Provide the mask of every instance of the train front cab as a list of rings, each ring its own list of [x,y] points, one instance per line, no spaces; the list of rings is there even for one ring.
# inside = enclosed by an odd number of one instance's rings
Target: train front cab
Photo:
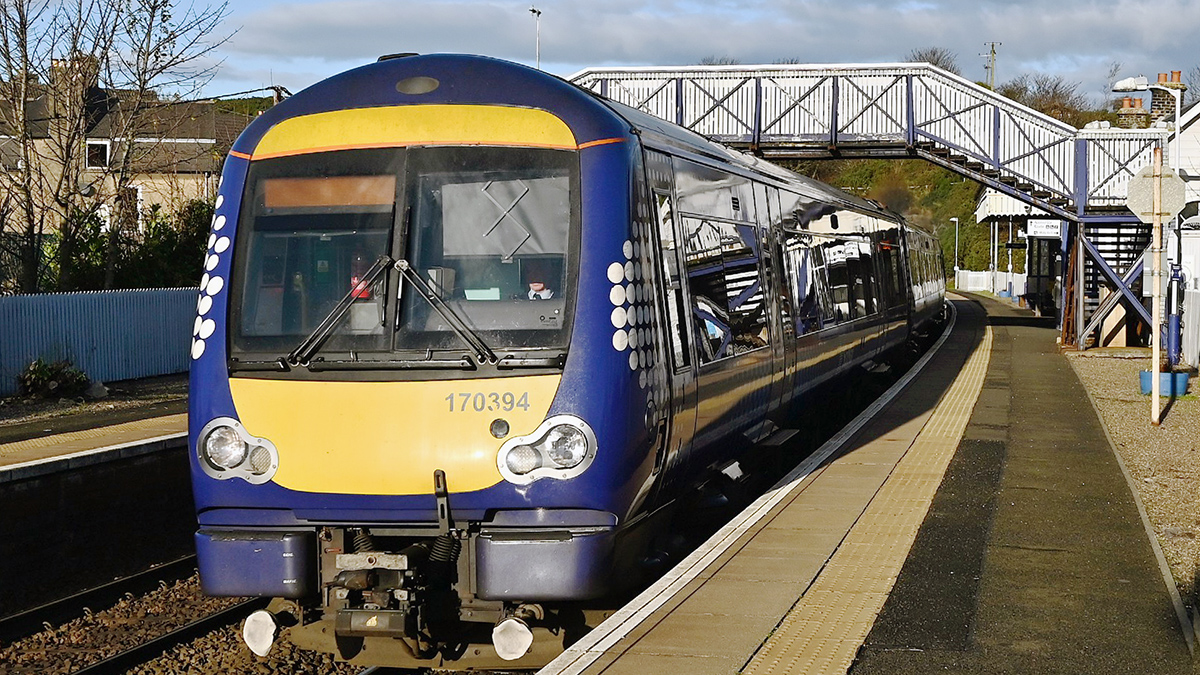
[[[543,109],[460,105],[377,107],[298,115],[281,120],[226,164],[193,354],[191,419],[195,492],[201,526],[196,539],[203,589],[212,595],[267,595],[290,599],[288,609],[305,624],[292,631],[297,643],[368,663],[536,664],[562,647],[561,631],[550,644],[523,644],[533,626],[565,624],[542,604],[592,598],[608,590],[619,524],[650,483],[656,453],[648,449],[647,382],[656,362],[648,347],[615,349],[611,313],[647,320],[652,296],[624,273],[633,262],[628,191],[633,143],[614,122],[602,142],[588,147],[565,122]],[[341,300],[349,303],[327,340],[311,353],[299,348]],[[362,136],[419,128],[422,143]],[[599,350],[583,327],[603,325]],[[497,661],[492,630],[509,637]],[[593,234],[584,247],[582,222],[590,219]],[[621,268],[620,284],[608,279],[611,265]],[[492,137],[462,140],[484,127]],[[583,185],[580,173],[602,176]]]

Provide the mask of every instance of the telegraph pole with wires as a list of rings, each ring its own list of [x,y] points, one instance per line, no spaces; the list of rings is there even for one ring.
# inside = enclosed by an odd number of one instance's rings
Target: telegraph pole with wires
[[[986,42],[983,44],[989,48],[989,52],[979,55],[986,58],[985,68],[987,72],[987,82],[988,88],[994,90],[995,84],[996,47],[1002,45],[1002,42]]]

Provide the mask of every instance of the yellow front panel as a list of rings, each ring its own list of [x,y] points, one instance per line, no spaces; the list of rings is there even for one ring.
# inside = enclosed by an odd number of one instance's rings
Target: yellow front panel
[[[279,470],[272,481],[289,489],[308,492],[387,495],[432,494],[434,470],[445,470],[451,492],[463,492],[483,489],[503,480],[496,466],[496,454],[503,441],[490,434],[491,421],[503,417],[511,427],[510,436],[531,433],[545,418],[562,376],[545,376],[418,382],[322,382],[234,378],[229,381],[237,415],[249,433],[271,440],[279,450]]]
[[[284,120],[270,129],[259,142],[252,155],[254,160],[308,153],[336,150],[424,145],[501,145],[577,149],[576,139],[570,129],[562,120],[548,112],[534,109],[476,105],[414,105],[340,110],[301,116]]]

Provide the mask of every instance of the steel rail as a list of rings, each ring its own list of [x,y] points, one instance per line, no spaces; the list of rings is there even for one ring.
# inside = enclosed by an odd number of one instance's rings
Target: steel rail
[[[108,607],[128,593],[137,595],[150,591],[163,582],[177,581],[188,577],[196,571],[196,555],[188,555],[135,574],[0,619],[0,642],[10,642],[38,632],[47,624],[54,625],[65,622],[82,615],[88,610]]]
[[[253,598],[205,617],[196,620],[170,632],[113,655],[95,663],[75,671],[73,675],[118,675],[161,656],[174,647],[240,621],[253,612],[266,607],[270,603],[271,598]]]

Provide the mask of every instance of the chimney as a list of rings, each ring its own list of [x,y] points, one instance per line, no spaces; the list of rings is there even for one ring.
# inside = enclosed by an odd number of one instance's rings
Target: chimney
[[[1150,127],[1150,113],[1143,106],[1143,102],[1141,98],[1124,97],[1122,100],[1122,107],[1117,113],[1117,124],[1118,128],[1129,129],[1142,129]]]
[[[1173,119],[1175,112],[1175,99],[1171,92],[1156,88],[1151,90],[1151,105],[1150,110],[1152,122],[1156,122],[1166,119]],[[1157,85],[1164,88],[1176,90],[1181,98],[1188,87],[1181,82],[1181,71],[1171,71],[1171,73],[1158,73]]]

